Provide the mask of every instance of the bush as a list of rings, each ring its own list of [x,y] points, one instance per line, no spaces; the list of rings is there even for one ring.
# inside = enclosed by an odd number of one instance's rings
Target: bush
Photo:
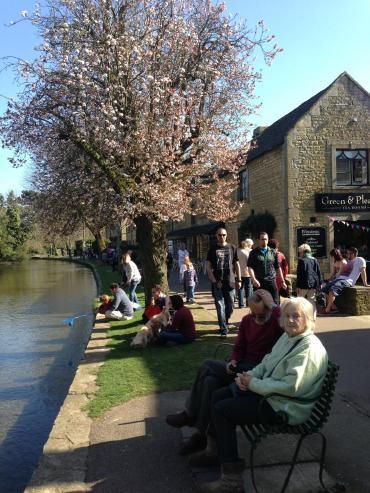
[[[251,215],[241,223],[239,230],[240,239],[244,239],[248,237],[256,238],[259,232],[264,231],[272,238],[273,234],[277,227],[276,221],[273,215],[266,210],[265,213]]]

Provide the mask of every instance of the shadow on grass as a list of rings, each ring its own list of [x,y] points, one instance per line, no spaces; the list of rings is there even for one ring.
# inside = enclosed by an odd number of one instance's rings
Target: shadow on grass
[[[184,390],[190,387],[199,366],[206,359],[212,358],[220,341],[217,320],[205,320],[205,310],[201,307],[196,305],[191,307],[196,323],[198,337],[194,343],[169,348],[155,345],[144,348],[131,348],[130,344],[136,333],[144,324],[141,318],[143,311],[135,312],[133,321],[110,321],[111,328],[107,330],[107,345],[111,350],[107,353],[103,354],[102,348],[92,349],[89,356],[90,361],[98,361],[105,357],[104,363],[98,371],[97,382],[99,388],[94,398],[88,405],[90,416],[95,417],[100,415],[112,407],[138,396],[167,391]],[[143,294],[139,292],[139,298],[142,303]]]

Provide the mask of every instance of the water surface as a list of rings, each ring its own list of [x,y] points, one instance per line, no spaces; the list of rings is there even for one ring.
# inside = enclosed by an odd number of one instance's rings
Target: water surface
[[[49,433],[70,385],[89,338],[92,324],[91,302],[96,295],[96,285],[91,271],[85,267],[67,262],[40,260],[33,260],[25,263],[10,265],[0,265],[0,334],[1,338],[0,359],[0,493],[17,493],[23,491],[32,474]],[[88,315],[74,320],[73,327],[62,322],[67,318],[84,314]]]

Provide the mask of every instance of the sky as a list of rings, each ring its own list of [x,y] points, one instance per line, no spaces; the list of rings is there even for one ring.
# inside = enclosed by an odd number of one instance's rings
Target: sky
[[[276,41],[284,50],[274,61],[271,67],[267,67],[258,56],[255,65],[262,70],[262,79],[256,89],[256,94],[262,106],[250,120],[253,126],[269,125],[326,87],[344,71],[348,72],[361,86],[370,92],[370,65],[369,61],[370,45],[369,27],[370,15],[370,0],[258,0],[224,0],[229,13],[238,13],[252,28],[261,18],[265,21],[271,33],[276,36]],[[0,21],[0,57],[14,56],[30,60],[34,56],[33,47],[40,43],[28,22],[23,22],[11,27],[6,26],[10,21],[18,19],[21,10],[31,11],[36,2],[32,0],[1,0]],[[0,149],[0,193],[6,195],[11,189],[19,194],[23,188],[27,188],[27,180],[31,172],[30,166],[15,169],[6,161],[10,153]],[[19,89],[9,72],[0,71],[0,114],[6,109],[6,97],[15,97]]]

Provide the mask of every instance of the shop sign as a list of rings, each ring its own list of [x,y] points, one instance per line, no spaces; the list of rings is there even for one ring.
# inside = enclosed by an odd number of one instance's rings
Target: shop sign
[[[350,193],[337,193],[319,194],[315,194],[315,206],[316,212],[341,212],[370,211],[370,193],[354,192]]]
[[[317,258],[326,258],[327,256],[326,249],[327,251],[326,238],[326,229],[322,227],[298,227],[297,230],[297,247],[305,243],[311,247],[312,254]]]

